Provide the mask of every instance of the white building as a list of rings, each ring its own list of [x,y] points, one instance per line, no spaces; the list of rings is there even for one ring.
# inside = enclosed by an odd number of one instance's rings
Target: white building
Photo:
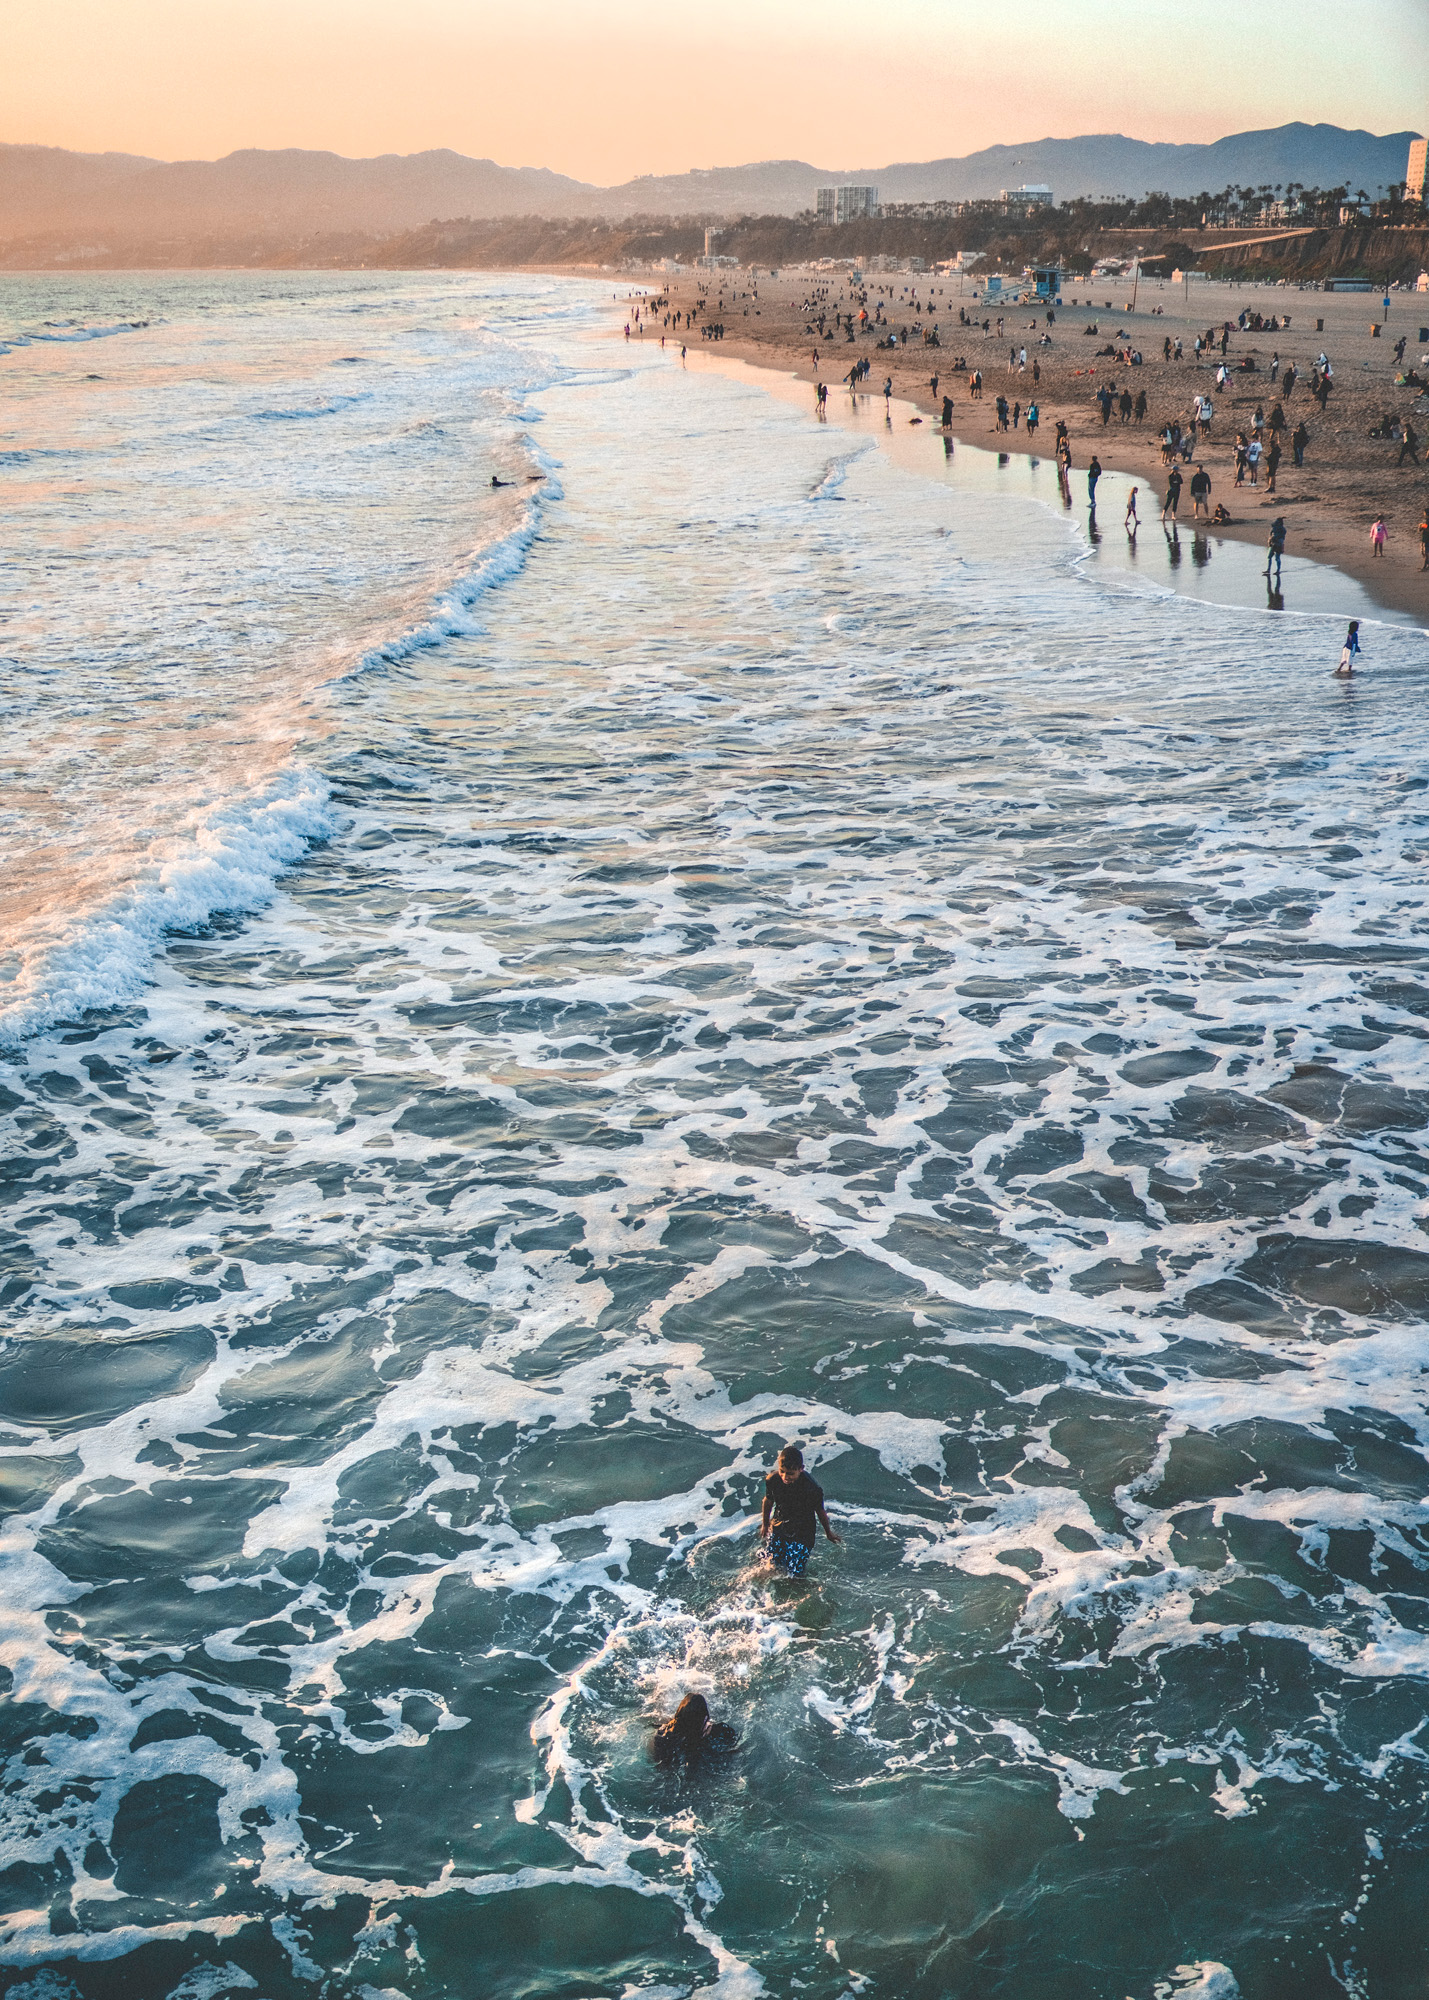
[[[816,192],[816,217],[819,222],[841,224],[857,219],[877,216],[879,212],[879,192],[877,186],[849,184],[820,188]]]
[[[1413,140],[1410,144],[1406,177],[1407,185],[1407,200],[1425,200],[1426,184],[1426,157],[1429,153],[1429,140],[1420,138]]]
[[[1045,184],[1024,184],[1018,188],[1001,190],[999,198],[1004,205],[1024,207],[1030,209],[1054,205],[1053,190]]]

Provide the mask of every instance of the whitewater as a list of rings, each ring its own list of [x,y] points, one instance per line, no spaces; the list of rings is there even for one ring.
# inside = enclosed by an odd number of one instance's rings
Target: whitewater
[[[0,1163],[1,1977],[8,2000],[518,2000],[907,1996],[912,2000],[1295,2000],[1416,1994],[1429,1958],[1429,1242],[1429,835],[1421,631],[1367,615],[1364,672],[1331,678],[1354,591],[1322,573],[1287,616],[1216,598],[1221,557],[1186,591],[1095,555],[1021,465],[885,435],[881,402],[832,425],[753,378],[621,337],[612,279],[260,272],[4,279],[0,293],[0,476],[9,505],[0,592]],[[765,1571],[755,1535],[762,1476],[785,1441],[801,1443],[841,1534],[797,1585]],[[740,1733],[737,1755],[690,1776],[651,1763],[650,1731],[692,1689]]]

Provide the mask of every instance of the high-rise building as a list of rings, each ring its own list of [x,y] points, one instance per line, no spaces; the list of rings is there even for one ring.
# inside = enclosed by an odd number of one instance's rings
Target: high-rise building
[[[879,211],[878,187],[871,185],[855,185],[851,184],[819,188],[816,192],[816,219],[821,222],[841,224],[853,220],[878,215]]]
[[[1410,143],[1406,178],[1407,186],[1406,192],[1408,200],[1424,202],[1426,187],[1426,155],[1429,151],[1429,140],[1418,138]]]

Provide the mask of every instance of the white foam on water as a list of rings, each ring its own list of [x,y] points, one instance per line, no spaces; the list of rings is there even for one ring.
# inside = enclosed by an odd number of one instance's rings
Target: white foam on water
[[[1406,720],[1419,655],[1395,636],[1380,686],[1308,716],[1298,643],[1180,603],[1086,604],[1070,643],[1061,530],[1033,531],[1010,605],[1006,513],[925,491],[872,453],[847,464],[837,515],[806,504],[828,471],[828,438],[709,381],[686,391],[640,365],[543,398],[545,452],[567,503],[523,518],[508,591],[450,595],[410,643],[345,681],[324,773],[336,838],[236,935],[180,942],[162,955],[132,1020],[33,1038],[11,1068],[19,1175],[4,1458],[33,1489],[7,1530],[15,1691],[91,1731],[52,1730],[4,1819],[6,1854],[41,1870],[66,1855],[69,1905],[100,1920],[126,1899],[96,1855],[134,1783],[167,1775],[214,1785],[223,1856],[303,1980],[337,1975],[300,1913],[362,1898],[352,1975],[391,1987],[399,1933],[443,1899],[600,1887],[667,1907],[704,1969],[651,1968],[672,1990],[756,1994],[796,1962],[822,1995],[904,1976],[882,1943],[841,1920],[826,1970],[807,1916],[828,1884],[743,1875],[749,1828],[811,1771],[830,1810],[942,1786],[976,1828],[979,1786],[1080,1854],[1113,1855],[1139,1810],[1268,1830],[1292,1793],[1378,1841],[1427,1753],[1408,1709],[1350,1730],[1356,1701],[1419,1690],[1429,1670],[1410,1588],[1425,1570],[1426,1426],[1414,1285],[1425,1090],[1421,814]],[[522,1666],[528,1763],[467,1798],[443,1859],[402,1807],[404,1783],[486,1743],[485,1672]],[[784,1439],[801,1440],[844,1536],[796,1590],[753,1560],[759,1480]],[[667,1786],[645,1763],[648,1730],[692,1687],[742,1731],[729,1781]],[[130,1600],[127,1508],[143,1500],[183,1552],[163,1632]],[[159,1921],[54,1937],[45,1900],[3,1929],[8,1962],[122,1953],[175,1928]],[[334,1795],[321,1831],[305,1807],[332,1769],[381,1810],[375,1834]],[[66,1395],[25,1374],[41,1333],[68,1354]],[[1235,1992],[1219,1960],[1167,1973],[1165,1991]],[[475,1819],[545,1845],[511,1855],[459,1841]],[[856,1864],[925,1824],[895,1803]],[[227,1520],[189,1539],[179,1510],[218,1495]],[[146,1386],[122,1370],[181,1345],[187,1361]],[[237,1731],[135,1739],[173,1715]],[[120,1582],[96,1581],[89,1546],[124,1558]],[[210,1903],[186,1927],[236,1939]],[[1049,1923],[1076,1928],[1074,1877]],[[1212,1693],[1241,1661],[1238,1709]]]

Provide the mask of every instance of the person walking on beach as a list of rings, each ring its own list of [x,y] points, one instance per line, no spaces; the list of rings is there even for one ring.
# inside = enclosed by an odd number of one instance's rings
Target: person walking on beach
[[[1429,571],[1429,504],[1426,504],[1418,531],[1421,549],[1421,571]]]
[[[1168,515],[1175,523],[1179,506],[1179,501],[1183,484],[1183,476],[1179,468],[1173,465],[1168,477],[1161,517],[1164,522]]]
[[[1407,454],[1415,465],[1419,465],[1418,437],[1407,417],[1401,424],[1401,447],[1397,467],[1402,467]]]
[[[841,1539],[830,1527],[821,1487],[805,1472],[801,1449],[791,1445],[780,1450],[775,1470],[766,1477],[761,1514],[760,1534],[769,1563],[792,1577],[804,1575],[816,1538],[816,1524],[822,1526],[829,1542],[837,1544]]]
[[[1035,437],[1040,420],[1040,413],[1038,405],[1035,400],[1029,404],[1024,419],[1025,431],[1029,437]]]
[[[1387,523],[1382,513],[1376,516],[1370,531],[1370,537],[1372,548],[1372,556],[1376,558],[1382,557],[1387,539]]]
[[[1094,511],[1096,503],[1096,488],[1102,474],[1102,468],[1098,459],[1094,454],[1088,466],[1087,477],[1087,489],[1090,508]]]
[[[1291,437],[1293,464],[1297,469],[1303,468],[1305,452],[1310,436],[1303,419],[1297,426]]]
[[[1273,523],[1269,532],[1267,547],[1268,556],[1265,574],[1268,580],[1273,566],[1275,573],[1275,587],[1279,588],[1281,577],[1281,567],[1287,532],[1284,517],[1277,517]]]
[[[1212,483],[1202,464],[1198,463],[1190,483],[1190,487],[1193,503],[1193,520],[1200,518],[1204,514],[1209,520],[1209,499],[1212,489]]]
[[[1138,500],[1139,487],[1134,485],[1131,489],[1130,495],[1124,517],[1124,524],[1129,538],[1134,541],[1139,527]]]
[[[1278,436],[1273,434],[1265,459],[1267,474],[1266,492],[1273,495],[1276,490],[1276,476],[1283,456]]]
[[[1335,671],[1337,677],[1350,677],[1354,669],[1354,663],[1361,650],[1358,634],[1360,621],[1352,619],[1349,623],[1347,634],[1338,665]]]

